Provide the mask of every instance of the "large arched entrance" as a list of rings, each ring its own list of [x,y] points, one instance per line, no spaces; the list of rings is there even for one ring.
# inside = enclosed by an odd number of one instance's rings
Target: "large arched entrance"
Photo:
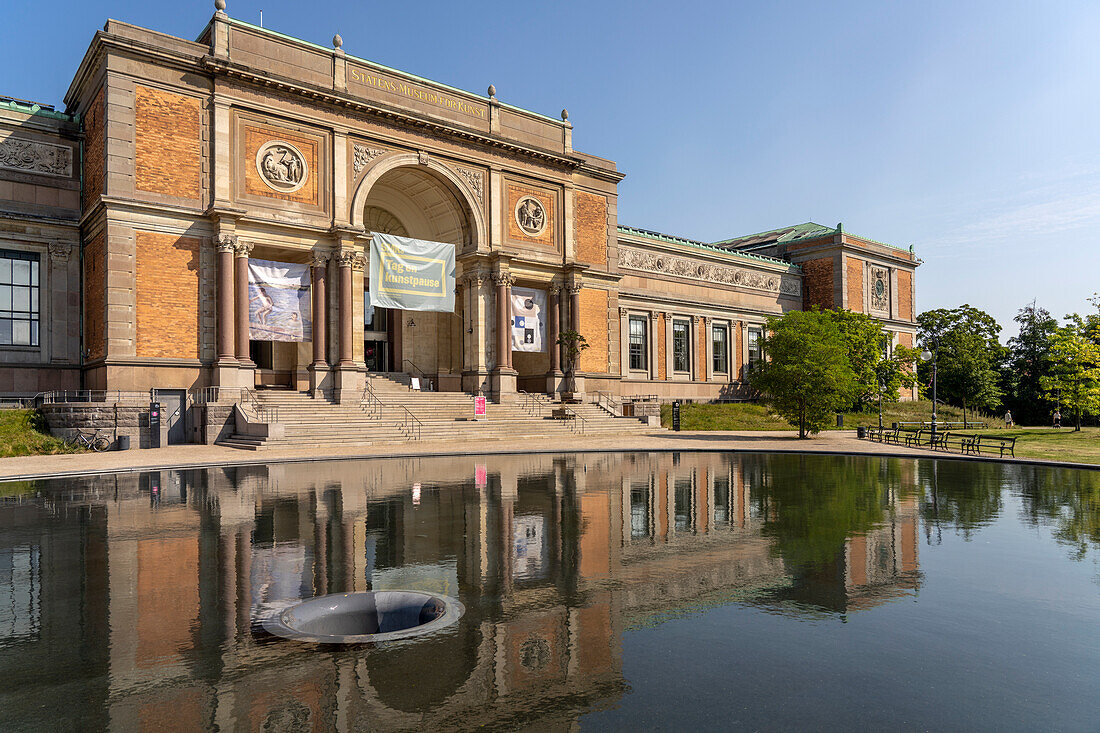
[[[482,230],[480,212],[470,205],[468,193],[449,171],[439,164],[430,165],[404,160],[404,155],[380,161],[364,178],[355,197],[353,215],[367,232],[379,232],[456,245],[456,255],[475,246]],[[459,390],[461,383],[463,337],[461,313],[411,312],[371,308],[369,292],[364,297],[364,361],[368,371],[394,371],[429,377],[441,390]],[[369,289],[369,277],[363,286]]]

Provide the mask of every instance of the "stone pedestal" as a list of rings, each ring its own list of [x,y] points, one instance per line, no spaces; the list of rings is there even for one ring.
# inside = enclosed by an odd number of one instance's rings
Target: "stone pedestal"
[[[361,399],[364,385],[363,375],[358,368],[351,366],[338,365],[332,373],[333,395],[336,403],[348,403],[357,401]]]
[[[329,391],[333,389],[333,377],[332,370],[328,365],[320,364],[312,364],[307,367],[309,375],[309,388],[311,395],[315,398],[323,397],[324,392]]]
[[[561,392],[564,386],[564,375],[560,370],[548,372],[546,376],[546,394],[555,395]]]
[[[461,390],[469,394],[486,393],[491,392],[491,378],[488,370],[479,370],[475,371],[466,371],[461,374]]]
[[[498,369],[493,372],[491,380],[491,395],[494,400],[499,402],[511,395],[514,396],[517,392],[517,379],[518,373],[513,369]]]
[[[222,387],[232,388],[239,387],[239,364],[234,360],[228,360],[216,362],[212,369],[212,385]]]

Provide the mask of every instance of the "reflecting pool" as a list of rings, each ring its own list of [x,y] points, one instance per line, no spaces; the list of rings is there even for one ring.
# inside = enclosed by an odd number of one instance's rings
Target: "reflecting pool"
[[[1100,713],[1100,472],[945,460],[786,454],[630,453],[469,457],[278,464],[0,484],[0,730],[145,730],[636,729],[901,729],[1097,730]],[[322,647],[267,636],[258,621],[297,600],[331,592],[415,589],[460,599],[467,611],[458,622],[426,637],[375,645]]]

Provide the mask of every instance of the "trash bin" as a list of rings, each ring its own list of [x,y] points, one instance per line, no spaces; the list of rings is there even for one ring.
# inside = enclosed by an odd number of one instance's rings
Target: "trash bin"
[[[116,440],[116,449],[120,451],[129,450],[130,446],[130,435],[119,435]]]
[[[860,425],[857,429],[857,439],[866,439],[866,427]]]
[[[837,413],[836,418],[836,424],[838,428],[843,428],[844,417],[842,413]]]

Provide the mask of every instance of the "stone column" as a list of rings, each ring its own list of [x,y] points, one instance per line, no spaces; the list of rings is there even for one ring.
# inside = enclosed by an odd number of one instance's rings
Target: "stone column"
[[[311,392],[314,397],[320,397],[326,389],[331,389],[327,351],[328,312],[327,303],[327,279],[328,263],[332,255],[326,251],[314,251],[312,257],[312,352],[313,360],[309,367]]]
[[[665,324],[665,351],[666,373],[666,381],[672,381],[674,372],[673,369],[674,364],[673,347],[673,315],[667,312],[664,314]]]
[[[235,248],[235,326],[236,340],[235,349],[240,368],[238,385],[249,390],[255,386],[255,364],[250,357],[250,351],[248,275],[248,260],[254,245],[250,243],[238,242]]]
[[[498,400],[508,393],[516,393],[516,372],[511,366],[511,345],[510,288],[514,278],[507,271],[499,271],[493,274],[493,280],[495,287],[496,311],[496,368],[494,372],[493,391]]]
[[[713,318],[708,318],[704,317],[702,320],[703,326],[701,330],[704,338],[705,367],[704,372],[706,376],[706,380],[709,382],[714,380],[715,373],[713,369],[714,360],[713,343]]]
[[[620,307],[619,312],[620,326],[619,330],[620,334],[620,374],[623,379],[629,378],[631,369],[630,358],[631,345],[630,340],[630,321],[628,308]]]
[[[358,398],[361,387],[358,368],[354,360],[354,315],[353,269],[362,270],[366,264],[363,253],[349,246],[342,246],[337,253],[339,280],[338,309],[338,352],[339,356],[334,383],[334,393],[338,403]]]
[[[216,348],[217,356],[212,381],[216,386],[231,387],[238,386],[238,367],[235,348],[235,305],[234,301],[235,275],[234,255],[238,242],[236,236],[231,234],[220,234],[214,238],[216,253]]]
[[[648,365],[648,375],[650,380],[656,381],[659,373],[659,366],[657,362],[659,352],[657,340],[658,329],[657,327],[660,315],[657,311],[650,312],[648,321],[649,329],[647,347],[649,352]]]
[[[698,341],[700,329],[699,326],[701,320],[701,316],[693,315],[690,319],[689,336],[688,340],[689,354],[689,368],[692,381],[701,381],[701,375],[698,354]]]
[[[548,304],[547,345],[549,357],[549,368],[546,387],[547,393],[552,395],[561,391],[563,374],[561,368],[561,348],[557,343],[560,333],[560,301],[561,285],[552,282],[548,290]]]
[[[569,305],[570,329],[581,334],[580,311],[580,300],[579,295],[582,287],[579,282],[575,282],[567,287],[569,295]],[[583,399],[585,389],[583,377],[579,376],[580,372],[579,355],[578,362],[575,368],[575,382],[574,389],[576,394],[576,398]]]

